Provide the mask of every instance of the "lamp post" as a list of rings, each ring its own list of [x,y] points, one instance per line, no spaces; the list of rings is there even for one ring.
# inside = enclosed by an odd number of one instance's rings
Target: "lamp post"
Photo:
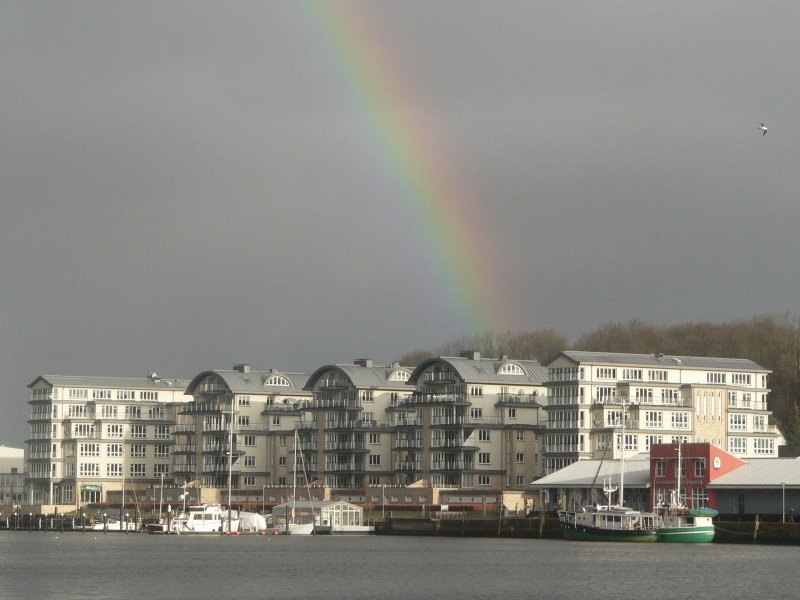
[[[386,499],[385,492],[386,486],[384,483],[382,486],[382,520],[386,521],[385,520],[385,509]]]
[[[266,484],[263,484],[262,487],[262,515],[264,514],[265,510],[265,492]]]

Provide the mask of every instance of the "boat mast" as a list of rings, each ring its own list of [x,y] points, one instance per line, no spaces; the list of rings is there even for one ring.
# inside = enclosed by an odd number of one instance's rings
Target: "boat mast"
[[[680,435],[678,438],[678,449],[677,472],[677,485],[675,493],[676,496],[674,500],[675,508],[681,506],[680,494],[681,486],[681,473],[682,469],[681,446],[682,439]]]
[[[620,461],[621,468],[620,475],[619,496],[618,494],[620,508],[624,507],[624,494],[625,454],[625,427],[626,411],[625,396],[621,396],[622,407],[621,416],[622,424],[621,445],[621,463]]]
[[[233,435],[234,404],[235,396],[231,395],[229,430],[228,434],[228,516],[228,532],[231,533],[231,520],[232,514],[231,503],[232,481],[232,457]]]

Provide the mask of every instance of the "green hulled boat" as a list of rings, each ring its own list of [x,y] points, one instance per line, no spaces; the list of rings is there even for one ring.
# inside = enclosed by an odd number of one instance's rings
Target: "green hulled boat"
[[[580,511],[560,511],[559,516],[563,535],[566,540],[587,541],[652,542],[657,541],[656,514],[643,512],[624,507],[614,506],[589,506]]]
[[[669,509],[662,514],[658,515],[657,542],[680,543],[712,543],[715,533],[715,528],[712,518],[717,515],[718,511],[709,508],[693,509],[675,508],[677,509]]]

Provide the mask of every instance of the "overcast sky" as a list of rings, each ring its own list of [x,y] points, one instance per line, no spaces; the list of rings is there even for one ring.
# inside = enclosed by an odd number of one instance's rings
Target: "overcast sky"
[[[796,309],[800,283],[800,168],[794,140],[800,140],[800,2],[668,2],[408,1],[316,4],[301,2],[136,2],[4,2],[0,4],[0,406],[0,444],[22,446],[28,430],[28,384],[41,374],[191,377],[203,370],[249,361],[254,368],[304,371],[365,356],[386,363],[413,349],[435,347],[483,326],[528,330],[552,327],[572,340],[604,323],[635,318],[662,324],[699,320],[725,321]],[[375,126],[397,118],[419,151],[430,149],[463,194],[436,218],[437,195],[416,199],[392,146],[399,138]],[[447,275],[473,263],[483,289],[472,319],[457,308],[464,276]],[[359,65],[371,65],[381,77],[357,81]]]

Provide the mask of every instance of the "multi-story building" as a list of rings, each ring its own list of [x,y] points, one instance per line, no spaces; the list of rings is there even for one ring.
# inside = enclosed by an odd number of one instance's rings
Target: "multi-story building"
[[[308,375],[275,371],[255,371],[247,364],[239,364],[228,370],[212,370],[199,373],[188,385],[186,393],[193,398],[180,412],[175,430],[176,437],[174,471],[176,480],[182,482],[196,481],[202,486],[225,488],[229,485],[237,490],[262,488],[267,485],[286,485],[290,478],[293,462],[293,434],[306,406],[311,401],[311,393],[303,389]]]
[[[327,486],[337,488],[360,488],[394,483],[396,463],[392,462],[395,431],[391,410],[414,391],[406,384],[412,369],[396,364],[385,366],[374,365],[370,359],[360,359],[351,364],[326,365],[316,370],[308,379],[306,389],[313,394],[313,400],[306,408],[309,418],[300,425],[303,454],[309,476],[324,481]]]
[[[395,476],[397,483],[404,485],[424,479],[434,487],[492,488],[498,490],[521,489],[540,473],[539,433],[542,427],[541,401],[545,391],[546,371],[537,361],[481,358],[478,352],[468,352],[459,357],[430,358],[417,365],[407,383],[414,387],[413,392],[390,407],[393,414],[392,423],[396,431],[395,448]]]
[[[14,448],[0,445],[0,510],[24,503],[24,449],[20,448]]]
[[[573,351],[564,351],[548,363],[547,400],[547,431],[544,442],[544,473],[550,473],[581,459],[617,458],[623,453],[647,452],[652,444],[682,442],[710,442],[738,457],[776,457],[781,436],[775,427],[767,424],[771,413],[767,408],[767,378],[770,371],[747,359],[718,358]],[[622,412],[626,414],[624,440],[622,432]]]
[[[190,399],[184,395],[187,381],[161,378],[154,372],[147,377],[131,378],[42,375],[29,384],[31,413],[29,438],[26,442],[28,472],[26,477],[27,499],[28,503],[79,507],[88,503],[106,501],[108,492],[151,485],[165,478],[169,481],[176,408]]]

